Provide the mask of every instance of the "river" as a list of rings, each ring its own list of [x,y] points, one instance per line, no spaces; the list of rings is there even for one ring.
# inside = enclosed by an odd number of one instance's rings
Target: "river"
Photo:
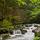
[[[16,36],[10,35],[12,36],[4,40],[6,40],[33,40],[35,36],[35,35],[32,31],[32,27],[34,30],[36,28],[33,28],[33,26],[31,26],[31,28],[30,26],[28,30],[27,28],[27,32],[25,34],[17,35]],[[0,40],[3,40],[5,39],[4,38],[2,39],[1,37]]]

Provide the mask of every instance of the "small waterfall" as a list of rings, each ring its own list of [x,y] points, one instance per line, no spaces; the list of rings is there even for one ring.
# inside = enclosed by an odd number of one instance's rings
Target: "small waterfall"
[[[21,34],[20,30],[12,31],[14,32],[13,35],[10,36],[14,37],[12,36],[14,35],[17,35],[18,33],[19,36],[15,38],[7,39],[8,40],[33,40],[35,35],[32,31],[33,30],[37,29],[36,28],[36,26],[35,28],[33,24],[30,28],[29,26],[27,30],[26,28],[27,32],[23,35],[22,34],[20,38],[20,34]],[[17,34],[15,34],[15,33],[16,33]]]
[[[31,30],[32,27],[29,27],[29,29],[27,29],[27,34],[26,32],[24,36],[26,40],[33,40],[35,35],[34,34],[32,31],[32,28]]]

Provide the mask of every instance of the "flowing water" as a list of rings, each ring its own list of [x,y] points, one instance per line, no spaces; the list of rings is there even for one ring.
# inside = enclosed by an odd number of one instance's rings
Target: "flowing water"
[[[33,25],[32,27],[28,27],[30,28],[26,30],[28,31],[24,34],[17,35],[15,36],[16,35],[11,35],[11,37],[4,40],[33,40],[35,35],[34,34],[32,31]]]

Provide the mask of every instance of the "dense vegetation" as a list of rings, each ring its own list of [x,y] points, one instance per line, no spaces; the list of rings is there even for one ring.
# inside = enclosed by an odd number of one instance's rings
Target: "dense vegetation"
[[[39,23],[40,25],[40,0],[0,0],[0,28],[15,28],[15,25],[18,24],[22,24],[35,23]]]
[[[36,31],[34,40],[40,40],[40,32],[37,32]]]

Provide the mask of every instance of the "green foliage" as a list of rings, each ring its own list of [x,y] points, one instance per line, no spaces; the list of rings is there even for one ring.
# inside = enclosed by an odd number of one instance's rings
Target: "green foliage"
[[[26,4],[25,0],[17,0],[18,5],[21,7],[24,5],[26,5]]]
[[[40,40],[40,37],[35,37],[34,40]]]
[[[5,28],[9,28],[7,29],[11,28],[14,28],[11,22],[5,19],[3,21],[3,27]]]
[[[24,23],[23,22],[23,18],[22,18],[19,16],[9,16],[8,19],[9,20],[11,21],[13,25],[16,24]]]
[[[1,18],[5,18],[5,19],[2,19],[3,20],[3,23],[0,20],[1,24],[0,25],[2,25],[3,27],[5,27],[5,28],[10,28],[13,27],[14,24],[22,24],[22,23],[40,23],[40,0],[0,0],[0,16]],[[10,15],[12,15],[10,16]],[[1,19],[0,19],[1,20]]]
[[[40,32],[35,32],[35,36],[34,40],[40,40]]]
[[[35,36],[40,37],[40,32],[36,32],[35,35]]]

